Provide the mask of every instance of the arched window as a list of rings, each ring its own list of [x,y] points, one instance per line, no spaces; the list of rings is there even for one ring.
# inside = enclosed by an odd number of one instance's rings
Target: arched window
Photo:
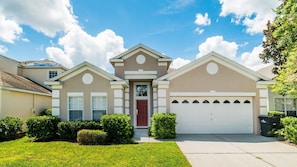
[[[183,103],[189,103],[189,101],[188,100],[184,100],[184,101],[181,102]]]
[[[222,103],[229,104],[231,102],[228,100],[226,100]]]
[[[194,100],[193,103],[199,103],[199,101],[198,100]]]
[[[213,101],[213,103],[217,104],[221,103],[217,100]]]
[[[247,104],[252,103],[248,100],[245,100],[244,103]]]
[[[176,103],[175,104],[180,102],[176,101],[178,100],[173,100],[172,103]]]
[[[204,100],[203,103],[209,103],[209,101],[208,100]]]
[[[234,103],[239,104],[241,102],[239,100],[235,100]]]

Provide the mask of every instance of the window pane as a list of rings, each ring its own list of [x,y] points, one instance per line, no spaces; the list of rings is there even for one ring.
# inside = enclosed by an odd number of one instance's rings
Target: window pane
[[[69,97],[69,110],[83,110],[83,97]]]
[[[136,96],[147,96],[148,86],[146,85],[136,85]]]
[[[69,113],[69,120],[82,120],[82,110],[70,110]]]
[[[58,72],[56,71],[49,71],[49,79],[54,77],[58,75]]]
[[[99,121],[102,115],[106,114],[106,110],[93,110],[93,120]]]
[[[276,98],[275,101],[275,110],[280,111],[284,111],[285,110],[284,107],[284,99],[282,98]]]

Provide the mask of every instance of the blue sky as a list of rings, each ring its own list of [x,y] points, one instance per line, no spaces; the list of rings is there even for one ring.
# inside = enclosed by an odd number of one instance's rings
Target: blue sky
[[[210,52],[215,51],[252,69],[258,69],[263,66],[258,56],[262,49],[261,45],[263,38],[262,30],[266,28],[267,21],[275,17],[273,10],[280,4],[280,0],[242,0],[238,1],[230,0],[158,0],[127,0],[123,1],[113,0],[22,0],[1,0],[0,5],[0,54],[7,56],[20,61],[33,60],[38,60],[46,58],[52,59],[65,66],[70,68],[84,61],[88,61],[108,71],[113,71],[107,60],[140,43],[169,56],[173,59],[172,67],[177,68]]]

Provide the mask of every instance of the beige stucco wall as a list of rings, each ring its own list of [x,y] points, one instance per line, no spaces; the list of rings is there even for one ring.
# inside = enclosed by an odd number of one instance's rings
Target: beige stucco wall
[[[168,66],[158,66],[158,59],[155,58],[141,51],[137,53],[124,60],[124,66],[116,66],[115,69],[115,75],[121,78],[124,78],[124,71],[137,71],[141,69],[141,70],[146,71],[157,71],[157,76],[159,77],[164,75],[167,71]],[[144,64],[138,64],[136,61],[136,57],[141,54],[145,56],[146,60]]]
[[[41,85],[46,86],[44,83],[44,81],[49,80],[49,71],[58,71],[58,75],[59,74],[63,72],[65,71],[59,68],[26,68],[21,70],[22,71],[21,75],[30,79],[36,82]]]
[[[107,113],[110,114],[114,113],[114,98],[113,100],[114,93],[113,89],[111,89],[110,81],[105,78],[94,73],[91,71],[87,70],[83,72],[74,76],[74,77],[70,78],[63,82],[63,89],[60,90],[60,118],[63,120],[68,120],[68,106],[67,108],[68,102],[68,98],[67,93],[72,92],[82,92],[84,96],[84,105],[83,118],[86,120],[90,120],[92,119],[91,110],[91,92],[106,92],[107,94],[107,107],[108,105]],[[87,85],[82,82],[82,78],[85,73],[89,73],[93,75],[93,81],[91,84]]]
[[[16,75],[18,74],[18,68],[16,64],[7,62],[0,59],[0,70],[2,71]]]
[[[256,93],[256,95],[253,99],[253,115],[254,133],[258,134],[260,130],[259,129],[259,123],[258,119],[259,113],[259,91],[256,87],[256,81],[249,78],[233,70],[218,63],[216,63],[218,66],[218,73],[214,75],[207,74],[206,67],[208,62],[180,76],[170,80],[170,84],[167,93],[167,97],[170,97],[170,92],[208,92],[212,91],[219,92],[247,92]],[[170,102],[171,101],[167,100],[167,112],[170,108]],[[209,61],[212,62],[214,61]]]
[[[16,117],[20,118],[24,120],[29,117],[36,115],[37,115],[43,110],[49,108],[51,108],[51,96],[36,95],[36,94],[13,91],[0,89],[0,93],[1,99],[0,98],[1,103],[0,108],[0,118],[2,118],[8,116]]]

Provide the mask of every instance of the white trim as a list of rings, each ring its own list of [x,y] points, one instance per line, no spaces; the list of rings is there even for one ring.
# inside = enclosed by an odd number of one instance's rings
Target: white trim
[[[68,92],[67,94],[68,98],[69,96],[73,97],[78,96],[83,96],[83,92]]]
[[[150,112],[151,106],[151,89],[150,82],[134,82],[133,87],[133,92],[134,96],[133,103],[133,107],[134,123],[134,127],[139,127],[137,128],[146,127],[150,126],[151,122],[150,124],[150,120],[151,110]],[[148,102],[148,126],[137,126],[137,121],[136,104],[136,100],[147,100]],[[136,85],[147,85],[148,90],[147,91],[147,96],[145,97],[140,97],[136,96]]]
[[[150,75],[142,74],[136,75],[132,74],[134,75],[127,74],[129,75],[125,75],[125,79],[156,79],[157,77],[157,75]]]
[[[146,71],[141,70],[137,71],[124,71],[125,76],[126,74],[129,75],[129,74],[134,75],[142,75],[153,74],[157,74],[157,71]]]
[[[60,98],[60,90],[52,90],[52,97],[55,98]]]
[[[60,108],[52,107],[52,115],[55,116],[60,116]]]
[[[27,90],[15,88],[8,87],[4,86],[0,86],[0,89],[12,91],[20,92],[24,93],[28,93],[36,95],[40,95],[47,96],[51,97],[53,95],[44,93],[33,91]]]
[[[60,107],[60,99],[52,99],[52,107]]]
[[[167,66],[167,62],[165,62],[159,61],[158,64],[158,66]]]
[[[122,62],[117,62],[119,63],[115,63],[115,66],[124,66],[124,63]]]
[[[196,96],[224,96],[229,97],[227,96],[245,97],[256,96],[256,93],[254,92],[170,92],[170,96],[183,96],[187,97]]]
[[[91,92],[91,96],[107,96],[107,93],[105,92]]]

